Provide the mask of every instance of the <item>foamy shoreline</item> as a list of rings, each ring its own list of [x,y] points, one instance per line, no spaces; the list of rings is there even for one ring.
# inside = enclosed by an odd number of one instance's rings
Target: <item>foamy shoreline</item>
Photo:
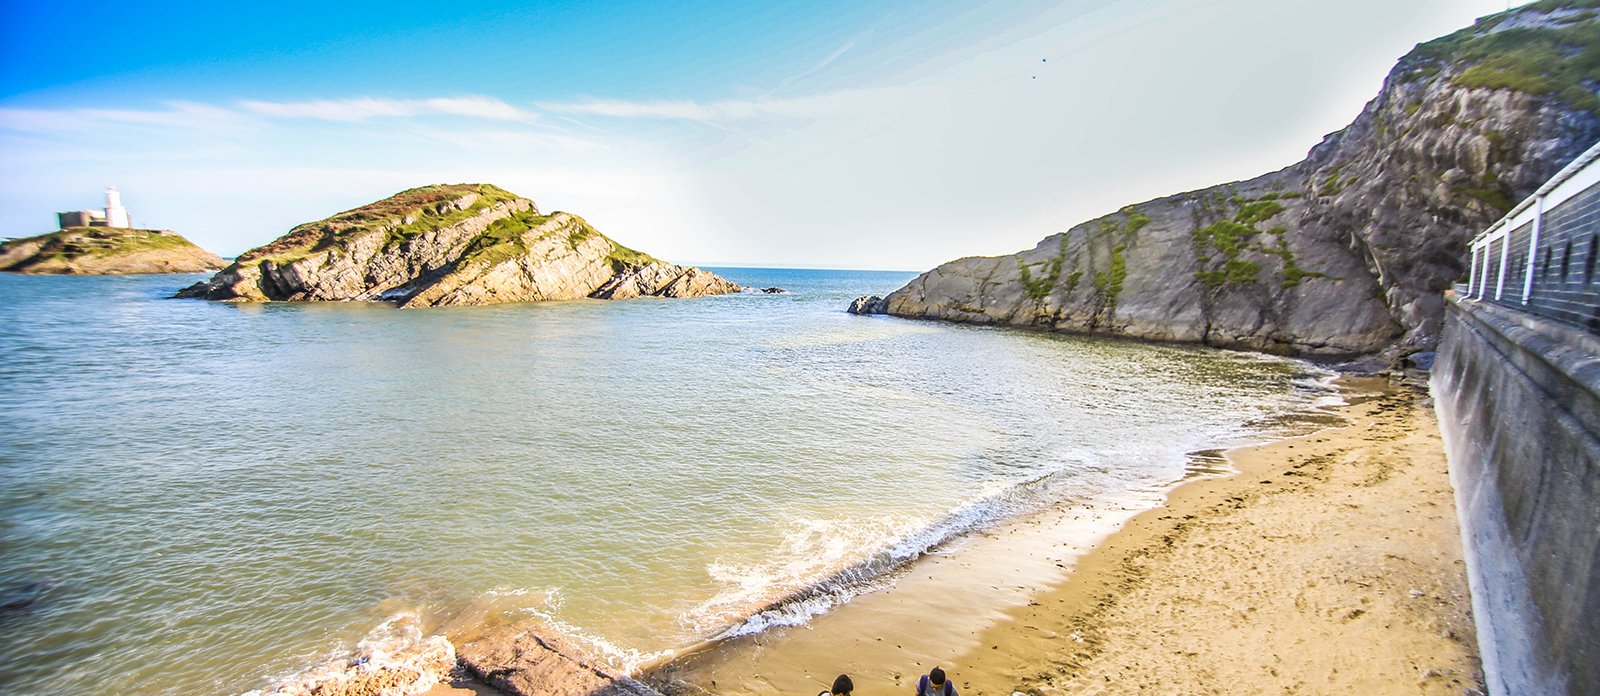
[[[969,637],[964,641],[930,641],[907,649],[902,638],[893,650],[914,654],[913,664],[948,662],[975,645],[970,638],[1002,621],[1005,613],[1027,605],[1039,590],[1066,582],[1078,560],[1121,530],[1133,518],[1159,508],[1185,483],[1237,473],[1218,448],[1189,452],[1183,476],[1104,498],[1050,504],[1023,514],[975,513],[965,508],[918,534],[922,537],[884,558],[868,558],[782,597],[750,608],[741,618],[693,643],[619,666],[603,645],[579,651],[577,657],[611,674],[635,674],[663,691],[682,691],[692,682],[716,682],[716,676],[701,677],[704,665],[724,662],[724,656],[756,651],[794,631],[825,632],[830,625],[864,613],[879,617],[884,610],[904,622],[917,623],[916,614],[924,608],[940,610],[947,630],[956,623]],[[1344,402],[1333,395],[1296,412],[1274,416],[1268,424],[1257,423],[1231,442],[1263,443],[1326,426],[1330,409]],[[465,614],[446,621],[435,630],[458,646],[487,636],[504,640],[528,625],[506,615],[492,616],[479,612],[476,621]],[[547,617],[537,631],[569,645],[587,645],[587,636]],[[453,690],[447,673],[438,673],[430,695],[492,691],[486,685],[458,678]],[[293,690],[298,679],[308,674],[339,675],[341,664],[353,675],[376,666],[367,660],[329,664],[282,682]],[[973,601],[942,602],[931,598],[964,596]],[[1317,381],[1329,386],[1337,377],[1331,372]],[[338,681],[352,681],[349,675],[333,677]],[[988,588],[974,597],[969,590]]]
[[[937,584],[953,564],[1002,563],[1006,555],[981,542],[911,571],[921,581],[863,598],[814,621],[810,627],[716,646],[655,675],[656,684],[692,684],[730,695],[801,692],[841,671],[850,672],[863,692],[903,688],[936,663],[948,669],[966,693],[1129,693],[1145,689],[1257,694],[1295,687],[1312,693],[1377,692],[1419,688],[1425,693],[1459,693],[1480,680],[1450,491],[1431,413],[1420,395],[1395,391],[1376,379],[1342,379],[1340,386],[1349,403],[1335,409],[1350,425],[1227,450],[1237,476],[1199,477],[1172,489],[1161,506],[1134,514],[1085,553],[1077,554],[1057,578],[1009,576],[1004,587],[967,574],[962,582]],[[1016,593],[1008,608],[988,613],[982,625],[944,622],[964,590],[982,595]],[[1010,550],[1030,554],[1059,552],[1061,543],[1042,519],[1018,524],[1019,538],[1041,529],[1034,544],[1013,544]]]

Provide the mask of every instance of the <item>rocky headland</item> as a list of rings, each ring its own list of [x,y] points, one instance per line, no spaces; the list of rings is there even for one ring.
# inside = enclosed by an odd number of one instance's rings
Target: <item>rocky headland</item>
[[[199,247],[173,231],[106,227],[70,227],[43,235],[11,240],[0,245],[0,271],[30,274],[104,275],[127,274],[195,273],[218,270],[228,264],[220,257]]]
[[[740,292],[739,285],[702,269],[671,264],[617,244],[577,216],[562,212],[544,215],[530,201],[487,183],[421,186],[323,220],[299,225],[271,243],[247,252],[212,278],[180,291],[177,296],[234,301],[383,301],[403,307],[474,305],[581,298],[622,299],[645,296],[690,297]]]
[[[1441,328],[1444,289],[1466,275],[1466,243],[1600,137],[1600,8],[1571,0],[1540,2],[1483,18],[1469,28],[1417,46],[1389,74],[1380,93],[1347,128],[1328,136],[1299,163],[1262,176],[1127,206],[1049,237],[1030,250],[1006,256],[962,258],[928,271],[886,297],[861,297],[849,311],[1183,342],[1297,355],[1346,356],[1380,354],[1390,360],[1434,348]]]

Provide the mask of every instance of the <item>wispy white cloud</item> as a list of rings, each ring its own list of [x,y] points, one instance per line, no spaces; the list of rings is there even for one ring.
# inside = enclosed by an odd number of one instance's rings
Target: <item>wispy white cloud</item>
[[[532,123],[539,119],[536,113],[488,96],[459,96],[408,100],[364,97],[294,102],[242,101],[230,105],[189,102],[166,102],[157,107],[143,109],[82,107],[48,109],[0,107],[0,131],[46,135],[100,134],[133,128],[166,129],[181,132],[215,132],[263,126],[273,121],[307,119],[333,122],[350,123],[377,118],[406,119],[433,116],[443,116],[509,123],[513,122]]]
[[[273,118],[288,118],[351,122],[375,118],[392,118],[434,115],[445,115],[494,120],[525,121],[536,119],[536,114],[516,107],[496,98],[484,96],[464,96],[460,97],[417,99],[408,100],[362,97],[342,99],[293,102],[241,101],[237,105],[247,112]]]
[[[595,99],[568,103],[542,103],[537,106],[542,110],[559,114],[597,116],[619,118],[631,118],[698,121],[703,122],[725,121],[745,119],[772,114],[773,101],[727,101],[701,102],[686,100],[660,101],[632,101]]]
[[[778,89],[781,90],[797,82],[809,78],[822,72],[858,45],[864,39],[871,34],[870,28],[845,41],[807,70],[797,73],[779,82]]]
[[[862,106],[877,103],[907,91],[901,87],[857,90],[845,90],[791,98],[761,98],[705,101],[683,100],[639,101],[596,99],[568,102],[542,102],[535,106],[544,113],[568,116],[593,116],[613,118],[695,121],[710,124],[723,124],[765,118],[817,118],[847,113]]]
[[[241,121],[241,114],[227,108],[191,102],[169,102],[156,109],[119,109],[85,108],[54,109],[0,108],[0,130],[5,130],[44,134],[70,134],[116,127],[146,127],[215,130],[236,125]]]

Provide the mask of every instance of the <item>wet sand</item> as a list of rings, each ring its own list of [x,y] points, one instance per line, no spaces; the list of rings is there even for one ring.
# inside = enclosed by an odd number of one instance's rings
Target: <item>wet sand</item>
[[[1164,505],[1138,514],[1109,537],[1085,536],[1089,511],[1069,506],[1036,515],[1001,530],[963,540],[911,566],[890,589],[862,596],[802,627],[777,629],[711,646],[646,676],[673,691],[727,694],[817,693],[839,672],[850,673],[862,695],[907,690],[934,664],[942,665],[965,694],[1123,694],[1390,693],[1455,694],[1482,688],[1452,494],[1434,416],[1425,396],[1372,380],[1340,380],[1349,404],[1336,410],[1350,425],[1227,453],[1237,476],[1200,476],[1170,492]]]

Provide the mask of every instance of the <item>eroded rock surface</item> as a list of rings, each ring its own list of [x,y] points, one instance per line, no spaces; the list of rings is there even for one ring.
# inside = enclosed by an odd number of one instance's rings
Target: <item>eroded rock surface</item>
[[[487,684],[512,696],[660,696],[654,690],[625,675],[614,674],[587,661],[580,652],[553,632],[531,623],[494,633],[461,646],[458,653],[461,664]]]
[[[250,251],[208,281],[184,289],[177,296],[236,301],[388,301],[404,307],[468,305],[583,298],[621,299],[644,296],[687,297],[738,292],[740,286],[702,269],[670,264],[617,244],[577,216],[566,213],[541,214],[532,202],[488,184],[422,186],[318,222],[302,224],[272,243]]]
[[[34,274],[71,274],[94,275],[214,272],[228,264],[220,257],[199,247],[175,232],[162,230],[98,227],[71,227],[44,235],[13,240],[0,245],[0,271]]]
[[[870,314],[882,314],[887,313],[887,304],[883,297],[875,295],[866,296],[860,297],[852,301],[848,308],[848,313],[861,315]]]
[[[457,662],[454,646],[443,635],[424,636],[420,622],[415,616],[406,615],[389,620],[360,642],[354,655],[285,679],[267,689],[249,692],[244,696],[413,696],[426,693],[438,686],[449,682]]]
[[[1348,128],[1328,136],[1297,164],[1260,177],[1136,204],[1046,238],[1033,249],[1008,256],[958,259],[923,274],[878,302],[863,297],[850,311],[1189,342],[1292,354],[1337,356],[1382,353],[1392,360],[1436,345],[1442,314],[1442,291],[1465,274],[1466,242],[1600,138],[1600,69],[1600,9],[1547,1],[1484,18],[1471,28],[1419,46],[1398,62],[1380,93]]]

